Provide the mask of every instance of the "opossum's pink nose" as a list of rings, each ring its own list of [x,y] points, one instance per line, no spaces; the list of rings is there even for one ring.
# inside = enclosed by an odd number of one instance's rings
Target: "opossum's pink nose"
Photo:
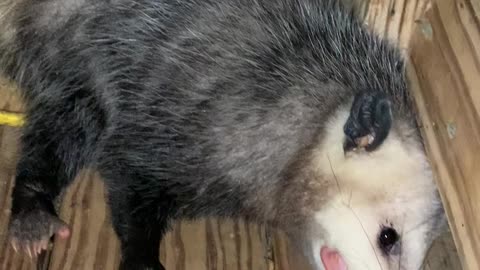
[[[325,246],[321,248],[320,254],[325,270],[347,270],[347,267],[345,262],[343,258],[340,253],[336,250],[332,249],[328,247]]]

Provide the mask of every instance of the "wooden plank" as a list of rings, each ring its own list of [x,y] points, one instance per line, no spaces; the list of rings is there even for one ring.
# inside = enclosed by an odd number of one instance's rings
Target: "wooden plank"
[[[24,111],[24,106],[18,93],[17,89],[13,83],[0,76],[0,107],[2,111],[13,112],[20,112]]]
[[[402,49],[406,50],[408,49],[412,31],[416,20],[423,14],[430,4],[431,0],[371,0],[367,1],[363,0],[358,0],[361,4],[368,1],[368,8],[364,18],[367,25],[377,32],[378,34],[387,38],[398,44]]]
[[[13,180],[14,177],[15,157],[18,134],[18,130],[10,127],[0,127],[0,212],[0,269],[23,270],[34,269],[37,262],[29,259],[28,256],[23,256],[16,254],[7,241],[7,232],[10,213],[10,207],[11,203],[10,196],[14,181]]]
[[[432,161],[457,248],[464,269],[480,269],[480,217],[478,213],[480,209],[480,166],[480,96],[480,39],[479,2],[467,0],[437,0],[420,21],[413,34],[411,45],[411,65],[409,71],[413,86],[413,91],[418,108],[427,148]]]
[[[294,246],[289,240],[282,232],[278,231],[274,231],[272,235],[273,253],[272,261],[273,261],[272,269],[279,270],[284,270],[297,269],[308,270],[312,269],[303,256],[299,251],[300,250],[295,250]]]
[[[455,245],[452,238],[450,234],[445,234],[437,240],[430,251],[426,261],[425,262],[425,270],[463,270],[457,254]]]
[[[101,181],[95,176],[94,172],[82,172],[65,194],[60,212],[60,217],[69,224],[72,230],[71,238],[65,241],[57,240],[53,250],[49,269],[114,269],[118,262],[119,246],[118,241],[115,236],[108,218],[108,211],[104,202],[104,189]]]
[[[17,159],[18,143],[18,139],[21,131],[17,128],[4,126],[0,126],[0,269],[9,269],[13,270],[34,269],[37,262],[36,260],[32,261],[26,256],[21,256],[15,253],[7,241],[7,233],[11,202],[10,197],[14,182],[14,172]],[[19,97],[16,92],[16,88],[8,81],[0,77],[0,109],[5,111],[16,112],[23,111],[23,105]]]

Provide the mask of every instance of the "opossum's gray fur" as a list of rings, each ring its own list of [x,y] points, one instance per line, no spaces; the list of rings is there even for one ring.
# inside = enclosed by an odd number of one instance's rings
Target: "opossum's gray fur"
[[[265,179],[268,183],[264,188],[268,189],[278,186],[271,182],[279,181],[279,175],[263,175],[263,172],[280,174],[288,160],[305,145],[309,145],[331,111],[358,91],[386,91],[394,100],[395,114],[411,119],[403,70],[404,65],[396,50],[366,31],[355,19],[337,10],[335,1],[57,1],[26,1],[15,30],[18,34],[14,50],[15,62],[8,65],[7,72],[24,91],[29,110],[29,128],[46,133],[43,139],[59,144],[57,155],[65,161],[71,176],[81,167],[95,159],[103,165],[115,165],[118,158],[132,166],[139,165],[160,179],[173,179],[195,185],[199,183],[206,189],[212,183],[231,178],[241,183],[239,189],[251,189],[236,194],[253,194],[259,191],[257,185],[245,185],[245,181],[262,184],[255,179]],[[197,180],[200,167],[211,170],[201,181]],[[194,166],[193,181],[185,173],[190,166]],[[236,201],[227,196],[229,202]]]
[[[18,84],[27,102],[27,123],[24,129],[23,148],[17,178],[18,191],[23,184],[53,198],[84,167],[95,167],[106,181],[116,230],[120,233],[138,222],[164,223],[172,217],[238,216],[285,226],[300,226],[317,207],[318,198],[304,198],[313,188],[304,167],[326,126],[325,121],[341,106],[351,101],[355,94],[363,91],[384,92],[392,101],[392,116],[402,123],[391,127],[406,136],[402,140],[421,143],[408,95],[403,60],[395,48],[369,31],[337,2],[329,0],[203,0],[165,1],[143,0],[72,0],[6,1],[0,12],[12,7],[12,12],[1,14],[0,56],[4,73]],[[135,222],[130,222],[131,213],[139,213]],[[39,179],[58,179],[58,181],[39,181]]]

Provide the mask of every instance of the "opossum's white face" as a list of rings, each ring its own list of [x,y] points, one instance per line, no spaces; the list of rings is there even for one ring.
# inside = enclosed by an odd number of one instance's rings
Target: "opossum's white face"
[[[443,217],[441,207],[427,159],[420,145],[407,141],[392,129],[387,138],[378,149],[372,152],[363,152],[344,154],[342,143],[344,138],[343,127],[349,113],[346,109],[331,120],[326,139],[314,156],[313,162],[317,167],[317,173],[329,182],[330,190],[327,202],[315,213],[309,237],[310,243],[309,252],[316,269],[335,270],[378,270],[394,269],[415,270],[420,269],[432,239],[430,235]]]

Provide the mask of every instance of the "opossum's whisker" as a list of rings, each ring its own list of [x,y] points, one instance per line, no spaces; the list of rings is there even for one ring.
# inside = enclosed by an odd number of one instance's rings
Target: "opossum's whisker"
[[[351,205],[346,205],[344,204],[354,215],[356,219],[359,223],[371,247],[374,252],[377,262],[380,267],[381,270],[383,270],[383,268],[378,257],[378,255],[372,242],[368,236],[368,235],[364,226],[360,219],[356,213],[350,206]],[[360,259],[358,261],[365,265],[366,267],[366,269],[368,269],[368,265],[366,261],[362,258],[355,256]],[[355,251],[351,252],[353,253],[349,253],[349,256],[350,258],[355,255]],[[340,207],[338,206],[334,206],[335,208],[340,209]]]
[[[374,253],[379,266],[380,266],[380,269],[383,270],[383,268],[381,264],[377,253],[375,249],[375,247],[372,242],[366,231],[364,226],[360,219],[356,213],[353,209],[353,208],[348,207],[353,214],[359,223],[367,239],[368,240],[371,247]]]
[[[328,153],[327,154],[327,160],[328,158],[330,168],[335,180],[338,188],[339,189],[339,193],[342,193],[342,190],[340,184],[336,175],[334,171],[333,166],[331,162],[331,160]]]
[[[331,162],[331,160],[327,152],[327,158],[329,162],[330,169],[333,175],[336,182],[337,186],[338,189],[340,194],[342,194],[342,190],[339,179],[338,178],[334,171],[333,166]],[[353,193],[353,190],[351,190],[350,193],[348,204],[344,203],[350,208],[351,206],[351,201]],[[343,196],[342,197],[343,199]]]
[[[383,270],[383,268],[378,257],[378,255],[372,242],[368,236],[368,235],[361,221],[358,216],[355,212],[351,207],[351,201],[353,194],[353,189],[350,193],[348,204],[346,204],[347,208],[352,212],[357,220],[361,226],[363,231],[369,242],[370,246],[371,246],[377,260],[378,264],[382,270]],[[327,152],[327,160],[328,158],[330,168],[335,180],[340,193],[342,193],[342,191],[340,183],[336,174],[333,168],[330,157],[329,156]]]
[[[348,207],[351,208],[351,202],[353,194],[353,190],[351,190],[350,193],[349,202],[348,203]]]

